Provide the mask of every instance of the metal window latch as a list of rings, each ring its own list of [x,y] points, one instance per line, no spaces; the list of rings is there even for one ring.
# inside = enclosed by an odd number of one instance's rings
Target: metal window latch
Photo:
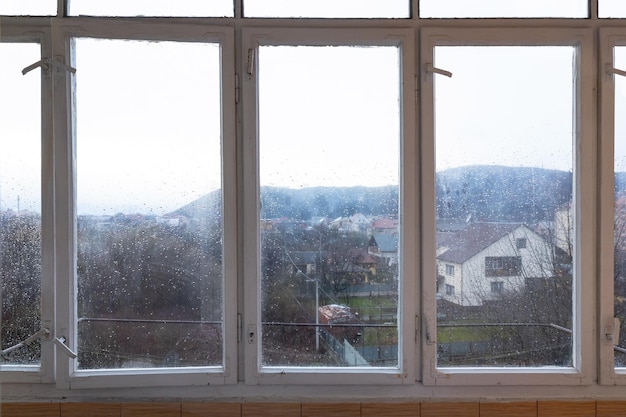
[[[77,357],[77,354],[66,345],[66,338],[63,336],[59,337],[54,337],[53,341],[57,347],[59,347],[61,351],[73,359]]]
[[[613,319],[613,326],[608,326],[604,328],[606,340],[612,343],[614,346],[619,344],[620,332],[621,324],[620,319],[617,317]]]
[[[605,70],[607,74],[612,75],[618,75],[626,77],[626,71],[615,68],[610,64],[606,64],[605,66]]]
[[[425,67],[427,73],[431,73],[443,75],[450,78],[453,76],[452,72],[435,67],[434,67],[432,63],[427,63],[426,62]]]
[[[25,75],[29,72],[39,67],[41,67],[43,71],[48,71],[52,67],[64,70],[73,74],[76,72],[76,69],[70,66],[66,65],[51,58],[44,58],[26,67],[22,70],[22,74]]]

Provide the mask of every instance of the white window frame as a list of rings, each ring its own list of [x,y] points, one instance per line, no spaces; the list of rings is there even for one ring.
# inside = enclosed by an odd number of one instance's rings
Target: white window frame
[[[325,30],[319,29],[289,29],[245,28],[242,33],[242,53],[239,71],[244,92],[243,104],[246,117],[244,121],[243,189],[244,209],[243,213],[244,307],[245,382],[252,385],[265,384],[414,384],[417,365],[417,349],[415,341],[410,335],[415,332],[415,320],[419,305],[416,281],[418,260],[416,243],[418,232],[415,179],[417,175],[414,157],[417,151],[415,138],[415,97],[407,93],[416,80],[411,74],[415,53],[414,32],[406,29],[362,29],[358,30],[342,29]],[[388,368],[374,368],[276,367],[261,367],[261,338],[255,337],[248,343],[247,338],[248,333],[260,334],[261,325],[260,302],[260,224],[258,215],[260,206],[258,171],[258,128],[257,75],[256,60],[248,61],[248,56],[257,56],[260,45],[301,45],[398,46],[400,52],[401,118],[400,194],[401,242],[399,251],[401,282],[399,290],[399,352],[398,369]]]
[[[434,85],[433,78],[440,75],[427,70],[427,66],[434,64],[434,47],[442,45],[469,46],[512,45],[536,46],[547,45],[573,46],[577,48],[576,59],[578,67],[575,71],[577,78],[574,93],[575,104],[574,181],[575,226],[574,285],[573,307],[574,339],[573,346],[574,364],[572,368],[556,367],[526,368],[497,367],[437,368],[436,315],[436,288],[434,280],[424,279],[422,283],[424,303],[423,311],[426,336],[423,351],[423,384],[428,385],[524,385],[529,384],[572,385],[591,384],[594,378],[594,339],[587,336],[593,334],[595,305],[593,278],[595,274],[593,259],[588,256],[593,253],[594,223],[595,209],[593,205],[595,180],[593,105],[594,101],[593,77],[595,61],[593,55],[593,32],[587,29],[509,28],[505,29],[487,28],[474,28],[464,29],[444,27],[423,29],[421,33],[421,57],[420,68],[422,107],[422,202],[422,224],[426,225],[422,231],[423,250],[422,277],[436,276],[435,233],[435,136]]]
[[[23,75],[30,77],[38,77],[41,81],[41,213],[42,219],[41,260],[42,264],[41,281],[41,314],[42,328],[47,328],[51,333],[41,338],[41,365],[0,365],[1,377],[2,382],[31,383],[49,383],[54,381],[54,351],[52,341],[54,313],[54,244],[53,187],[52,175],[53,171],[51,152],[52,144],[52,83],[51,72],[42,68]],[[1,29],[0,40],[10,42],[39,43],[41,52],[41,59],[52,56],[49,25],[39,25],[23,20],[23,24],[10,25],[3,22]],[[16,68],[29,66],[35,62],[16,63]]]
[[[75,37],[138,40],[216,42],[221,44],[222,133],[223,286],[224,326],[223,367],[156,368],[134,369],[77,370],[75,360],[57,350],[57,388],[67,389],[84,388],[226,384],[236,382],[236,357],[231,356],[237,349],[236,303],[227,302],[235,297],[237,269],[236,260],[235,127],[234,31],[230,28],[170,23],[128,25],[121,22],[107,22],[78,19],[66,20],[52,19],[54,56],[73,67],[71,39]],[[75,258],[76,254],[75,205],[75,144],[74,111],[72,103],[73,91],[73,75],[66,70],[55,78],[55,132],[56,227],[57,277],[56,300],[58,325],[56,335],[65,337],[70,348],[76,352],[76,308],[75,303],[76,285]]]
[[[626,368],[615,368],[614,339],[614,209],[615,196],[614,192],[615,178],[614,174],[615,106],[615,77],[622,76],[612,73],[608,70],[614,68],[614,46],[626,46],[626,30],[622,28],[602,28],[600,32],[599,72],[598,77],[600,85],[599,142],[600,180],[599,185],[600,200],[599,239],[599,257],[598,261],[600,274],[599,287],[600,310],[599,315],[599,383],[605,385],[626,385]],[[617,68],[622,70],[626,68]]]

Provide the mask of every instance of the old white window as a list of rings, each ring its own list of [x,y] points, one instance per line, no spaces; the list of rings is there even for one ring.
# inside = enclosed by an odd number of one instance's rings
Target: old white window
[[[519,399],[518,384],[529,388],[522,396],[585,394],[590,385],[602,396],[615,394],[593,384],[622,384],[626,379],[624,359],[621,262],[622,80],[626,65],[624,32],[605,29],[620,22],[596,17],[618,18],[625,14],[609,1],[376,1],[314,2],[246,0],[161,2],[76,0],[71,2],[8,2],[1,4],[0,243],[2,280],[2,382],[13,398],[87,397],[131,398],[125,387],[137,387],[146,398],[246,399],[277,395],[349,399],[465,398],[475,395],[474,384],[497,387],[489,396]],[[593,94],[601,86],[600,103]]]
[[[585,107],[584,73],[589,37],[584,32],[562,31],[538,40],[525,31],[441,31],[433,29],[424,32],[422,45],[423,119],[426,144],[434,136],[434,170],[425,175],[426,187],[435,187],[434,205],[424,211],[424,216],[436,219],[432,232],[435,239],[425,251],[431,254],[428,263],[454,260],[461,265],[455,281],[459,282],[455,298],[439,299],[428,306],[437,310],[436,328],[444,326],[449,330],[445,341],[485,340],[482,348],[463,355],[462,347],[445,355],[437,355],[438,373],[432,376],[432,383],[463,383],[467,377],[493,381],[502,380],[495,369],[506,367],[509,372],[530,375],[540,369],[555,380],[566,381],[564,375],[577,373],[588,364],[581,362],[580,352],[586,347],[580,332],[589,324],[579,319],[583,307],[577,303],[577,294],[585,284],[580,275],[588,264],[578,255],[584,251],[578,240],[563,246],[556,237],[566,235],[566,230],[555,230],[559,213],[572,211],[575,222],[574,235],[588,233],[590,227],[575,216],[581,206],[580,187],[586,186],[575,173],[580,167],[582,156],[575,152],[583,142],[581,135],[588,127],[577,116]],[[425,358],[430,358],[437,343],[429,340]],[[520,239],[527,239],[525,252],[518,252]],[[502,282],[490,284],[489,277],[500,277]],[[431,292],[436,287],[426,280],[427,287]],[[473,307],[471,315],[461,312]],[[550,143],[541,139],[550,134]],[[538,183],[543,191],[536,193]],[[530,277],[534,285],[526,285]]]
[[[246,79],[246,105],[257,106],[258,120],[248,119],[246,126],[250,127],[246,156],[252,162],[258,154],[258,166],[245,164],[250,187],[245,195],[248,213],[256,218],[256,227],[247,229],[247,258],[256,260],[247,271],[246,282],[248,288],[258,288],[258,293],[246,293],[247,305],[258,305],[256,309],[247,312],[245,322],[247,351],[258,361],[248,374],[248,380],[272,383],[295,380],[326,381],[346,380],[345,371],[369,374],[369,381],[388,380],[387,375],[413,371],[403,367],[413,362],[414,353],[403,336],[402,319],[408,308],[402,288],[413,287],[402,278],[408,268],[403,259],[403,215],[406,205],[399,191],[406,171],[401,170],[403,130],[410,131],[412,123],[404,125],[402,116],[407,102],[402,93],[403,72],[413,51],[409,34],[403,31],[359,32],[343,31],[332,39],[321,32],[311,31],[304,35],[293,31],[274,31],[271,36],[263,37],[250,32]],[[373,234],[373,221],[378,221],[380,231]]]

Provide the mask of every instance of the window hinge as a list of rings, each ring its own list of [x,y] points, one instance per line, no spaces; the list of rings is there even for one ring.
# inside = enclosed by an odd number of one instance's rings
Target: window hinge
[[[255,61],[255,49],[251,48],[248,51],[247,72],[248,76],[252,76],[254,75]]]
[[[425,331],[426,343],[427,345],[431,345],[436,344],[436,334],[437,333],[433,334],[433,329],[434,329],[436,333],[436,326],[432,326],[432,319],[426,318],[425,327]]]
[[[240,100],[240,85],[239,74],[236,73],[235,76],[235,104],[238,104]]]
[[[242,326],[242,317],[240,313],[238,313],[237,316],[237,341],[238,343],[241,342],[242,338],[243,327]]]
[[[426,63],[425,65],[425,69],[427,73],[431,73],[443,75],[447,77],[452,77],[452,72],[435,67],[434,67],[432,63]]]
[[[414,96],[415,104],[418,104],[419,102],[419,77],[416,75],[414,78]]]
[[[417,343],[419,342],[420,324],[420,317],[421,316],[417,315],[415,317],[415,342]]]
[[[51,67],[61,69],[72,74],[76,72],[76,69],[70,66],[66,65],[51,58],[44,58],[26,67],[22,70],[22,74],[25,75],[29,72],[39,67],[41,67],[43,71],[49,71]]]
[[[607,74],[612,75],[618,75],[626,77],[626,71],[615,68],[610,64],[606,64],[605,69]]]

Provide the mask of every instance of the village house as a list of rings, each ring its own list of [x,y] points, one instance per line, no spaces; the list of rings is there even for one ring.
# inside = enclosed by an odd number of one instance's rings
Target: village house
[[[474,223],[457,232],[439,232],[437,238],[437,297],[462,306],[480,306],[486,301],[497,299],[503,295],[523,288],[529,278],[552,278],[556,273],[556,263],[555,258],[559,249],[544,239],[524,224],[516,223]]]

